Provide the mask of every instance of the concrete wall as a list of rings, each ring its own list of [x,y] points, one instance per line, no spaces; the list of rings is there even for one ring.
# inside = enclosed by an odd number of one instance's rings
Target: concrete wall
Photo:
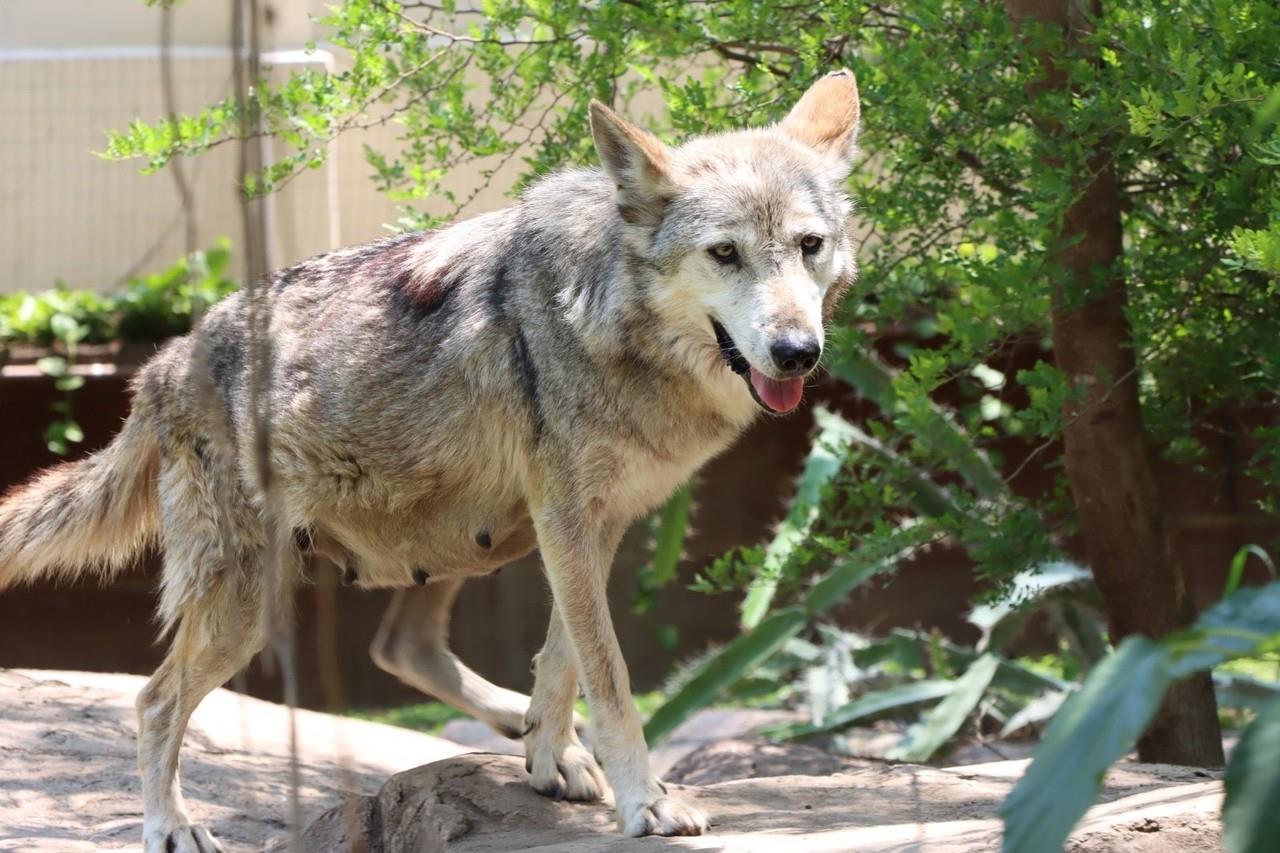
[[[46,289],[60,278],[72,286],[110,291],[131,275],[165,267],[185,251],[178,193],[169,174],[140,175],[140,162],[107,162],[94,154],[105,147],[107,129],[123,129],[135,118],[153,122],[164,114],[158,45],[161,13],[137,0],[4,0],[0,5],[0,113],[6,120],[0,131],[0,292]],[[393,124],[347,134],[332,144],[326,166],[304,173],[271,199],[271,261],[277,267],[338,246],[362,242],[384,234],[397,217],[395,206],[374,190],[362,152],[365,142],[384,150],[394,147],[397,127]],[[232,65],[229,52],[230,4],[227,0],[187,0],[174,11],[174,75],[178,111],[191,112],[232,93]],[[195,192],[199,241],[203,247],[226,235],[238,245],[241,228],[235,188],[235,145],[226,145],[186,162]],[[309,55],[302,49],[309,40],[323,44],[323,33],[310,16],[324,12],[320,0],[274,0],[262,26],[264,59],[276,79],[299,67],[342,62],[322,49]],[[480,192],[466,212],[471,215],[501,206],[521,163],[517,157]],[[475,168],[450,176],[450,187],[461,196],[471,193],[481,181]]]

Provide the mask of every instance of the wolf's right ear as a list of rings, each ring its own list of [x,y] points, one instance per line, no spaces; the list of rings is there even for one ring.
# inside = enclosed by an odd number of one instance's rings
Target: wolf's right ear
[[[602,103],[592,100],[590,104],[590,124],[596,148],[605,172],[617,186],[617,199],[621,216],[629,224],[659,225],[666,204],[675,192],[669,173],[668,148],[653,135],[631,124]]]
[[[860,102],[856,79],[851,71],[844,69],[823,76],[810,87],[778,126],[783,133],[815,150],[826,158],[846,176],[851,170],[856,153],[856,143],[860,122]]]

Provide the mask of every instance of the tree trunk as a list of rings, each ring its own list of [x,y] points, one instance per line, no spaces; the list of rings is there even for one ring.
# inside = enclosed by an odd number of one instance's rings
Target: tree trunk
[[[1063,407],[1066,472],[1089,562],[1098,586],[1113,642],[1134,634],[1158,638],[1190,625],[1196,617],[1164,521],[1139,402],[1138,372],[1125,308],[1128,295],[1118,264],[1123,249],[1120,194],[1108,151],[1096,150],[1077,184],[1078,195],[1067,211],[1053,256],[1052,325],[1055,364],[1066,374],[1072,391]],[[1174,684],[1138,745],[1140,761],[1220,767],[1224,762],[1215,698],[1208,673]],[[1059,25],[1070,40],[1088,26],[1079,4],[1062,0],[1005,0],[1012,20],[1030,19]],[[1062,87],[1071,85],[1061,70],[1046,62],[1049,72],[1043,86]],[[1041,132],[1070,135],[1072,130],[1049,120],[1042,123]],[[1099,4],[1093,3],[1092,16],[1100,15]]]

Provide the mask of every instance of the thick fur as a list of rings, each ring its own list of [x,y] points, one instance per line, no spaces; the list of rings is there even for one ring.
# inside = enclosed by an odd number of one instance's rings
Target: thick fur
[[[383,665],[508,732],[522,727],[533,786],[546,794],[592,800],[613,787],[621,829],[629,834],[701,834],[706,817],[665,790],[651,771],[604,593],[610,565],[622,532],[734,439],[761,409],[748,384],[727,365],[732,355],[771,377],[770,345],[781,335],[803,334],[822,342],[825,321],[854,274],[843,185],[853,153],[859,111],[853,75],[841,71],[818,82],[779,126],[701,138],[672,149],[596,103],[591,112],[603,169],[561,172],[534,185],[516,206],[438,231],[405,234],[306,261],[269,278],[271,457],[284,522],[366,587],[428,586],[414,608],[400,595],[374,648]],[[160,619],[174,632],[171,653],[138,699],[146,850],[213,851],[218,843],[187,816],[177,785],[177,756],[187,718],[203,696],[242,666],[263,643],[256,615],[264,537],[261,500],[254,487],[246,294],[212,309],[195,335],[169,344],[137,377],[134,410],[120,435],[104,452],[40,476],[0,504],[0,586],[95,566],[109,574],[156,536],[165,553]],[[539,547],[556,604],[530,699],[492,686],[462,666],[447,648],[447,612],[461,582],[526,554]],[[576,736],[573,703],[582,683],[591,706],[599,767]],[[738,253],[733,264],[718,262],[708,249],[730,242]],[[731,353],[716,338],[713,319],[732,337]],[[417,631],[402,614],[427,614]],[[819,252],[800,251],[817,236]]]
[[[83,462],[63,464],[44,472],[29,483],[11,490],[0,503],[0,589],[20,581],[31,581],[42,577],[70,578],[91,569],[107,580],[131,562],[135,554],[155,537],[158,527],[156,481],[159,457],[153,414],[138,404],[123,430],[107,448]]]

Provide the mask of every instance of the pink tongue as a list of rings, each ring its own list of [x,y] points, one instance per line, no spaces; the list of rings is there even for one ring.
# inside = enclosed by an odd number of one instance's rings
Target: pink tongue
[[[803,378],[799,377],[785,380],[775,380],[764,375],[753,367],[750,371],[750,381],[760,399],[773,411],[783,413],[793,410],[800,402],[803,392]]]

